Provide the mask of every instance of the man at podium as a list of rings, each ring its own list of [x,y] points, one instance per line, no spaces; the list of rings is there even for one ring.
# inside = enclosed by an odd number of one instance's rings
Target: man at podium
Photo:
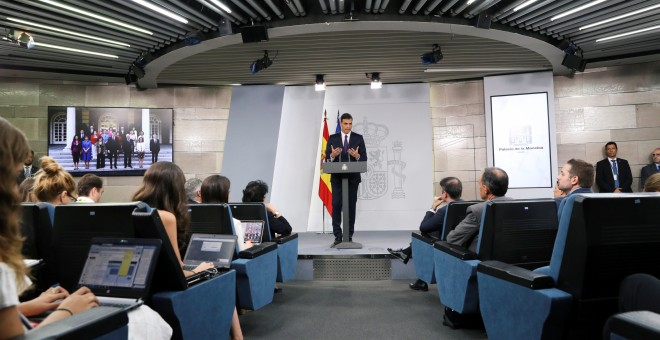
[[[331,162],[344,162],[367,161],[367,154],[363,136],[351,131],[353,119],[349,113],[345,113],[340,116],[341,132],[329,136],[325,153],[325,159]],[[356,214],[356,206],[358,187],[361,181],[361,177],[360,173],[339,174],[335,173],[331,175],[332,199],[333,210],[332,217],[333,233],[335,237],[334,246],[342,242],[343,235],[341,225],[342,203],[342,178],[348,178],[349,230],[349,240],[352,241],[352,236],[354,232],[354,226]]]

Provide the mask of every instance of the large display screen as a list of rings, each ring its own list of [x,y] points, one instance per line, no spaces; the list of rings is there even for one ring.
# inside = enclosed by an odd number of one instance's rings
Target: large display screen
[[[157,161],[173,161],[173,109],[135,108],[70,107],[54,106],[48,108],[48,155],[54,158],[68,171],[75,176],[92,173],[102,176],[133,176],[142,175],[150,165]]]
[[[494,166],[502,168],[509,174],[509,188],[547,188],[552,187],[550,140],[548,106],[548,96],[545,92],[539,93],[499,96],[491,96],[493,155]]]

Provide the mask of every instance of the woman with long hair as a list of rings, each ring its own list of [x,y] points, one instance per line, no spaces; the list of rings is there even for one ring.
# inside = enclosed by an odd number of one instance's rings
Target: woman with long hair
[[[188,213],[187,200],[184,187],[185,181],[185,177],[180,167],[173,163],[169,162],[159,162],[152,165],[146,172],[143,178],[143,183],[133,196],[132,201],[142,201],[150,205],[152,208],[157,209],[173,248],[183,271],[183,263],[181,259],[181,250],[186,248],[186,233],[190,220]],[[212,268],[213,264],[209,262],[204,262],[191,271],[184,270],[184,275],[189,276],[200,271]]]
[[[82,143],[79,139],[78,135],[75,135],[72,142],[70,147],[74,165],[74,170],[78,170],[80,157],[81,155],[82,147]]]
[[[24,264],[21,252],[22,246],[22,238],[20,234],[20,208],[17,204],[20,200],[15,179],[30,151],[27,141],[23,133],[17,129],[4,119],[0,117],[0,171],[0,338],[12,338],[25,333],[25,326],[21,320],[18,297],[21,292],[26,289],[29,283],[26,275],[28,271]],[[70,295],[61,288],[52,288],[49,306],[52,311],[40,325],[48,324],[75,314],[83,312],[98,305],[98,301],[88,288],[84,287]]]

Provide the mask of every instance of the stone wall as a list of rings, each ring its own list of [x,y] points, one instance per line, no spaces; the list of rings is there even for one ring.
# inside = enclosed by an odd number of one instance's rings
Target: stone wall
[[[650,155],[654,148],[660,147],[660,62],[594,69],[568,77],[558,76],[554,78],[555,88],[556,125],[558,154],[558,164],[563,165],[569,158],[580,158],[594,164],[605,157],[604,146],[609,140],[617,142],[619,149],[619,157],[629,160],[634,177],[633,190],[639,190],[640,169],[651,161]],[[436,84],[431,86],[432,123],[434,134],[434,150],[435,162],[434,177],[436,181],[448,176],[457,176],[464,182],[464,198],[471,199],[478,197],[476,182],[481,171],[487,165],[485,133],[485,118],[482,80]],[[440,193],[436,183],[435,193]]]
[[[73,85],[57,83],[30,83],[8,80],[0,81],[0,116],[4,117],[25,132],[34,150],[37,158],[47,154],[48,130],[47,106],[167,108],[173,108],[174,132],[174,160],[183,170],[187,177],[195,177],[204,178],[210,174],[218,174],[222,169],[223,154],[231,95],[231,87],[184,87],[141,90],[131,86],[121,85]],[[104,202],[128,201],[141,182],[141,177],[127,177],[103,177],[105,185]]]

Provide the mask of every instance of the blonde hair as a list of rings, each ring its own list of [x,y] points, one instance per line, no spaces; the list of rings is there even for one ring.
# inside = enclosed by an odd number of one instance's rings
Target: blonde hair
[[[18,287],[25,285],[25,275],[29,272],[23,262],[23,257],[21,252],[23,240],[20,231],[21,210],[19,205],[20,199],[17,189],[16,178],[18,174],[17,169],[30,156],[30,148],[24,134],[5,119],[0,116],[0,161],[0,261],[8,265],[15,273]]]
[[[41,169],[35,177],[35,182],[33,186],[33,194],[37,201],[42,202],[51,202],[65,190],[70,195],[76,195],[76,184],[72,176],[67,172],[63,168],[56,160],[48,156],[45,156],[40,159],[41,165]]]
[[[646,180],[646,181],[644,185],[644,192],[660,192],[660,173],[656,173],[652,175]]]

